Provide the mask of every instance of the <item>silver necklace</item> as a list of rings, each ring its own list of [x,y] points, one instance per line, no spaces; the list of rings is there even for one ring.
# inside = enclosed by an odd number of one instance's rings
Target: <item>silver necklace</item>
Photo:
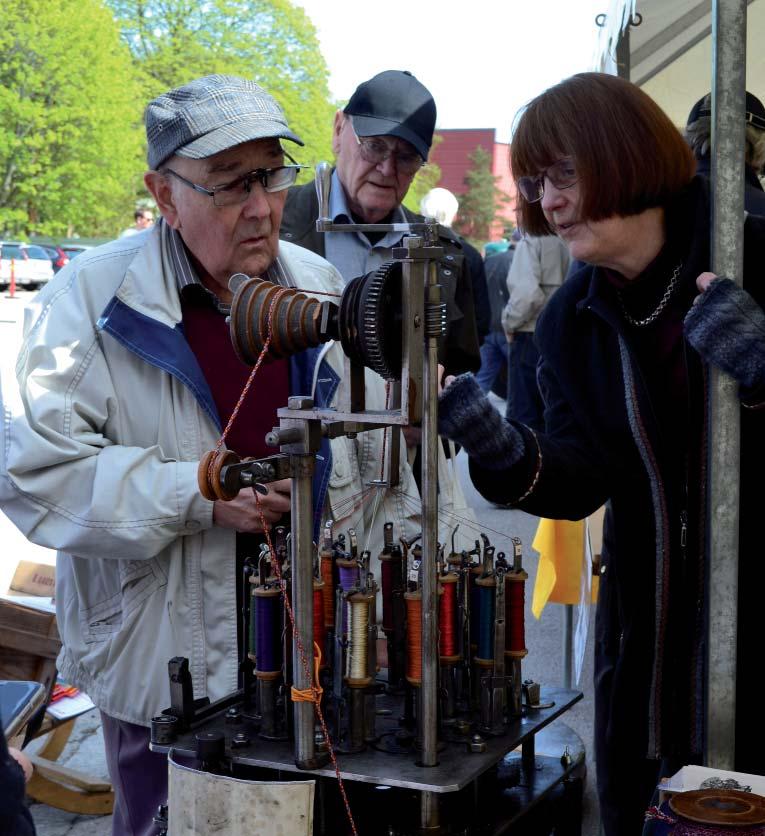
[[[617,292],[623,315],[629,324],[638,327],[642,327],[650,324],[655,321],[667,305],[676,287],[679,275],[682,268],[682,262],[675,268],[665,291],[657,306],[652,313],[643,319],[636,319],[629,314],[624,304],[621,291]]]

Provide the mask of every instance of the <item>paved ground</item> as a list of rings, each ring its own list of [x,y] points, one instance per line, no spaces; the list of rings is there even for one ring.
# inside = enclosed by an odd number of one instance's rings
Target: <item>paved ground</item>
[[[511,512],[493,507],[474,492],[468,476],[465,458],[461,454],[458,458],[458,472],[468,502],[475,510],[477,518],[497,548],[512,554],[509,538],[517,535],[524,542],[526,563],[530,576],[527,592],[526,634],[529,654],[524,663],[524,678],[531,678],[545,685],[558,686],[563,684],[563,607],[549,605],[537,622],[529,611],[532,585],[536,572],[537,556],[530,547],[538,520],[520,512]],[[565,716],[564,721],[579,734],[588,752],[588,774],[582,835],[597,836],[599,830],[597,804],[594,792],[594,763],[591,758],[593,705],[591,695],[593,610],[590,614],[590,628],[586,659],[579,687],[585,692],[585,698]],[[59,761],[99,777],[107,777],[98,713],[94,711],[76,720],[75,730]],[[32,810],[39,836],[107,836],[110,832],[111,817],[77,816],[34,803]],[[7,299],[3,296],[0,300],[0,370],[4,376],[11,372],[19,338],[19,326],[23,301]],[[13,562],[20,558],[50,560],[52,555],[27,544],[4,516],[0,514],[0,573],[0,587],[7,579],[12,555]]]

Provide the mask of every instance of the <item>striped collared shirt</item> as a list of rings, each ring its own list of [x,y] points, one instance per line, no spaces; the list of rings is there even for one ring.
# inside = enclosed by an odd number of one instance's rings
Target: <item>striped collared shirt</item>
[[[160,230],[163,237],[163,248],[169,253],[180,296],[200,299],[212,306],[220,313],[226,315],[230,314],[230,304],[222,302],[215,293],[208,289],[200,279],[194,267],[188,250],[180,234],[162,219],[159,220]],[[285,287],[295,287],[295,282],[278,255],[276,260],[268,267],[263,278]]]

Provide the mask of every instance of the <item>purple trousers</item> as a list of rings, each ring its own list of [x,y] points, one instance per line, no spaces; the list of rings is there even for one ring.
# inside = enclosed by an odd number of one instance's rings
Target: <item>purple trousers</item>
[[[158,829],[152,820],[159,806],[167,803],[168,779],[168,767],[167,756],[149,751],[150,729],[113,718],[101,712],[107,766],[115,795],[112,828],[112,836],[156,836]]]

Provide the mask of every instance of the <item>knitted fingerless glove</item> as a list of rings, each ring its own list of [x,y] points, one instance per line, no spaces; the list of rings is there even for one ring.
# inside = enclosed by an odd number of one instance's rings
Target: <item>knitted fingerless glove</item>
[[[715,365],[727,373],[745,387],[750,389],[765,383],[765,313],[749,294],[729,279],[720,277],[714,280],[693,305],[684,320],[684,328],[687,339],[704,360]]]
[[[523,436],[497,412],[480,387],[471,373],[459,375],[439,396],[438,434],[448,437],[464,447],[470,457],[486,468],[499,470],[509,468],[523,457],[525,446]]]

